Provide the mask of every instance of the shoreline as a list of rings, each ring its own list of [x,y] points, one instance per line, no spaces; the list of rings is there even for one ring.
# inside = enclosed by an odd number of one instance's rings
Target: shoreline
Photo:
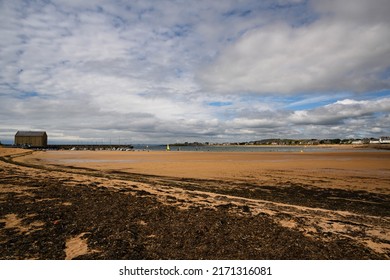
[[[309,144],[274,144],[276,145],[268,144],[252,144],[244,145],[222,144],[200,145],[191,145],[173,144],[169,144],[170,146],[175,147],[244,147],[242,148],[249,147],[306,147],[333,148],[331,147],[338,148],[367,148],[369,149],[374,148],[379,148],[390,149],[390,144],[315,144],[317,145]],[[161,146],[166,146],[163,144],[155,144]],[[143,144],[138,144],[141,145]]]

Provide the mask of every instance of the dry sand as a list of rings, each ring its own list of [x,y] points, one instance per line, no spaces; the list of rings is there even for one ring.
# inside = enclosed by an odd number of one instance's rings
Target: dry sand
[[[3,175],[0,185],[0,226],[0,244],[4,245],[3,258],[61,258],[120,259],[124,258],[175,259],[265,259],[390,259],[390,151],[367,151],[299,153],[142,152],[76,151],[34,152],[20,150],[0,149],[0,171]],[[24,254],[12,246],[25,246],[27,236],[31,232],[29,236],[34,244],[47,239],[48,233],[56,243],[41,243],[52,249],[43,253],[37,249]],[[18,153],[23,156],[9,157]]]

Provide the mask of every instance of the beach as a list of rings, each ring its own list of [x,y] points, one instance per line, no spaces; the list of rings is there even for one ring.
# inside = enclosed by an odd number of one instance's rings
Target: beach
[[[22,162],[37,164],[41,162],[48,166],[53,165],[95,169],[104,172],[116,171],[141,174],[172,177],[251,182],[268,185],[303,184],[309,185],[313,183],[316,187],[335,188],[381,192],[389,194],[390,190],[390,152],[367,151],[363,152],[354,151],[330,152],[326,148],[324,152],[288,152],[284,153],[276,152],[178,152],[172,151],[168,152],[162,151],[154,152],[142,151],[132,152],[110,151],[61,151],[34,153],[34,155],[23,157]]]
[[[390,151],[361,150],[310,152],[202,152],[164,151],[35,151],[0,148],[0,184],[1,192],[0,241],[3,246],[0,253],[2,259],[189,259],[390,259]]]

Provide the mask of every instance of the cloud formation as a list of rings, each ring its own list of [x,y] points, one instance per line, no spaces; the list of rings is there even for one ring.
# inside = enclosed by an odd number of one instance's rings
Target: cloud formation
[[[387,0],[364,1],[304,0],[254,1],[181,1],[177,0],[153,1],[102,0],[88,1],[20,1],[0,1],[0,141],[11,142],[15,131],[40,129],[48,131],[50,142],[100,142],[119,141],[133,143],[160,143],[180,141],[241,141],[275,137],[376,137],[389,134],[390,62],[385,58],[390,56],[390,21],[388,17],[390,6]]]
[[[362,92],[383,90],[390,88],[389,69],[389,62],[384,58],[390,54],[390,21],[384,17],[389,11],[389,4],[384,1],[321,1],[313,1],[320,19],[312,23],[299,26],[294,26],[285,22],[276,22],[264,27],[249,31],[222,52],[212,64],[199,74],[202,81],[212,90],[223,92],[254,92],[262,94],[294,94],[302,92],[326,92],[343,91]]]

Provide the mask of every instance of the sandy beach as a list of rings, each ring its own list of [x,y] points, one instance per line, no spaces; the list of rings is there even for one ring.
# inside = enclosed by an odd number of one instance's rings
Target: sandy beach
[[[106,151],[33,151],[2,148],[0,152],[0,201],[1,205],[0,220],[0,259],[71,259],[75,258],[94,259],[321,259],[390,259],[390,152],[373,150],[329,151],[308,153],[234,152],[162,152],[134,151],[128,152]],[[36,244],[27,250],[27,244]]]
[[[323,152],[308,153],[278,152],[166,152],[162,151],[156,152],[139,151],[135,152],[97,151],[64,151],[42,152],[21,158],[22,162],[37,164],[86,168],[98,170],[105,172],[116,171],[132,173],[183,178],[190,178],[250,182],[254,182],[264,185],[275,185],[298,184],[314,185],[318,187],[363,190],[390,194],[390,151],[368,151],[330,152],[326,150]]]

